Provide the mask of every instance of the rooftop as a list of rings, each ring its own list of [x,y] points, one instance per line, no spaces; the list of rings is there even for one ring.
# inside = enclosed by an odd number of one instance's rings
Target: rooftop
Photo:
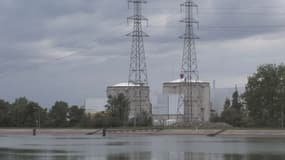
[[[175,79],[177,80],[170,81],[168,82],[164,82],[167,83],[180,83],[185,82],[185,79]],[[197,81],[195,80],[191,80],[191,82],[196,83],[209,83],[204,81],[199,80]]]
[[[133,84],[135,83],[131,83],[125,82],[127,83],[120,83],[112,86],[115,87],[126,87],[130,86],[134,87],[135,86],[140,86],[138,85]]]

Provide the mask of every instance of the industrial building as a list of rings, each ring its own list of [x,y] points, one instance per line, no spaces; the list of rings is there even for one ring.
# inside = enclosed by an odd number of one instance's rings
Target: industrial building
[[[209,82],[196,81],[192,81],[191,84],[186,84],[189,82],[185,82],[182,78],[177,80],[163,83],[163,91],[164,95],[173,96],[181,95],[185,98],[184,94],[185,92],[185,88],[187,88],[187,85],[191,85],[191,92],[192,104],[190,105],[186,105],[185,104],[183,108],[177,108],[177,121],[183,121],[185,117],[186,116],[189,115],[192,122],[207,122],[210,120],[211,108],[210,84]]]
[[[130,105],[130,111],[129,118],[133,118],[134,117],[142,112],[145,112],[150,114],[151,115],[152,106],[149,95],[150,90],[148,86],[142,86],[136,85],[132,83],[122,83],[111,86],[110,85],[107,89],[107,96],[115,96],[119,94],[123,94],[129,99]],[[140,92],[141,95],[140,96],[136,95]]]
[[[147,112],[150,116],[152,113],[152,106],[150,100],[150,89],[148,85],[148,81],[147,68],[146,58],[144,46],[144,37],[149,37],[143,30],[142,24],[148,21],[148,19],[142,15],[143,6],[148,1],[142,0],[129,0],[128,3],[130,8],[133,8],[133,15],[127,18],[127,22],[133,22],[133,31],[127,34],[131,39],[130,63],[129,68],[129,75],[127,83],[122,83],[115,85],[107,87],[107,96],[112,95],[110,96],[115,96],[121,93],[125,95],[128,99],[130,103],[130,111],[129,118],[137,117],[140,113]]]
[[[183,52],[182,57],[182,62],[179,79],[174,81],[168,82],[163,83],[163,94],[170,96],[177,96],[177,108],[176,119],[172,119],[168,119],[167,121],[173,123],[173,120],[175,120],[175,123],[179,125],[191,125],[196,123],[194,122],[206,122],[210,120],[211,110],[211,105],[210,98],[211,100],[210,91],[210,83],[200,81],[199,78],[198,65],[196,49],[195,44],[195,40],[200,38],[195,34],[195,26],[199,24],[199,21],[195,19],[195,10],[198,10],[198,6],[193,0],[187,0],[180,5],[184,10],[184,18],[180,22],[184,23],[185,27],[185,32],[180,37],[184,42]],[[161,117],[157,116],[153,116],[158,122]]]
[[[163,94],[169,97],[173,96],[177,96],[177,114],[169,114],[169,98],[167,99],[168,115],[164,114],[165,115],[154,114],[152,118],[156,121],[164,120],[165,117],[168,117],[167,121],[171,124],[176,124],[180,122],[187,125],[196,122],[206,122],[210,120],[211,108],[210,83],[199,81],[199,77],[197,55],[195,45],[195,40],[200,38],[194,34],[195,31],[194,26],[198,25],[199,21],[194,18],[195,13],[194,11],[198,9],[198,5],[191,0],[186,0],[181,5],[184,9],[184,17],[180,22],[184,23],[185,27],[185,32],[180,37],[184,42],[180,75],[180,79],[173,81],[163,83]],[[107,96],[115,96],[121,93],[128,97],[130,104],[130,118],[136,116],[144,111],[152,115],[152,105],[150,101],[150,90],[148,84],[147,66],[144,45],[144,37],[149,37],[143,30],[142,23],[148,21],[148,19],[142,15],[143,8],[142,6],[148,2],[144,0],[129,0],[128,3],[131,4],[134,12],[132,16],[128,17],[127,20],[133,22],[133,31],[126,35],[132,38],[129,72],[128,83],[121,83],[107,88]]]

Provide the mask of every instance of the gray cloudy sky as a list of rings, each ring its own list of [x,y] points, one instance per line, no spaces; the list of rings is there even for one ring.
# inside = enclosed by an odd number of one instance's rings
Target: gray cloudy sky
[[[126,22],[126,17],[132,14],[128,7],[126,0],[0,0],[0,97],[9,100],[21,96],[25,96],[48,107],[57,100],[64,100],[74,104],[83,104],[85,98],[94,97],[101,101],[105,96],[106,86],[127,81],[130,49],[130,40],[124,35],[132,29]],[[243,87],[248,76],[255,71],[258,65],[266,63],[281,63],[285,61],[285,0],[201,0],[197,2],[200,7],[199,12],[200,28],[197,32],[201,39],[197,43],[197,50],[201,80],[209,81],[216,80],[218,87],[232,87],[236,84]],[[183,25],[178,22],[183,16],[180,12],[179,4],[183,0],[149,0],[144,11],[145,16],[149,18],[149,26],[144,30],[151,36],[145,40],[145,45],[148,63],[149,82],[153,92],[160,92],[162,82],[176,79],[179,72],[182,52],[182,41],[177,38],[183,33]]]

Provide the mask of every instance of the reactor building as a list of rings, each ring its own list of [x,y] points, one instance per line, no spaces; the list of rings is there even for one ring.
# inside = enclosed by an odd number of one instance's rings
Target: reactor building
[[[131,39],[132,42],[131,45],[130,61],[128,83],[122,83],[107,87],[107,96],[115,96],[119,94],[124,94],[128,99],[130,103],[130,111],[129,118],[137,117],[139,114],[147,112],[148,116],[152,114],[152,106],[150,100],[150,89],[148,84],[147,67],[145,51],[144,46],[144,37],[149,37],[143,30],[142,23],[149,20],[143,16],[142,12],[143,8],[143,4],[146,4],[147,0],[128,0],[129,6],[133,8],[133,15],[127,18],[127,22],[133,22],[133,30],[127,34]]]
[[[130,111],[129,118],[132,118],[139,114],[143,112],[150,114],[152,113],[152,104],[151,104],[149,95],[150,91],[149,86],[142,86],[136,85],[132,83],[120,83],[115,85],[107,87],[107,96],[115,96],[119,94],[124,94],[128,99],[130,103]],[[138,93],[142,95],[139,96],[137,95]],[[141,93],[138,92],[139,89]]]
[[[210,90],[210,83],[200,81],[199,77],[198,64],[196,49],[195,45],[196,39],[200,39],[195,33],[195,26],[199,24],[199,21],[195,19],[195,10],[198,10],[198,5],[192,0],[185,0],[181,5],[184,10],[184,18],[180,22],[184,23],[185,27],[185,31],[179,38],[184,41],[181,70],[180,71],[180,76],[178,80],[163,83],[163,93],[167,95],[174,95],[178,96],[176,124],[180,125],[191,125],[197,122],[209,122],[211,113]]]
[[[207,122],[210,120],[211,110],[211,104],[210,87],[210,83],[208,82],[196,81],[192,81],[191,84],[186,84],[191,82],[187,82],[183,79],[179,79],[177,80],[163,83],[163,93],[164,95],[173,96],[182,96],[185,98],[187,98],[183,95],[185,92],[186,87],[187,89],[187,85],[191,85],[191,92],[192,104],[190,105],[183,105],[183,107],[179,108],[177,108],[177,121],[180,122],[184,121],[185,116],[190,115],[191,115],[191,121],[194,122]],[[185,104],[185,99],[184,102]]]

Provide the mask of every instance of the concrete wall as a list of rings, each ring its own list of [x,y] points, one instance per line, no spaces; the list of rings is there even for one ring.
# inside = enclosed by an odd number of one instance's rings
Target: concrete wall
[[[167,115],[169,114],[155,114],[153,115],[152,116],[153,120],[157,120],[164,121],[172,119],[176,119],[181,120],[183,119],[183,115],[171,114]]]
[[[139,96],[136,96],[137,93],[138,95],[138,91],[139,87],[135,86],[111,86],[107,88],[107,96],[112,95],[110,96],[115,96],[121,93],[125,95],[129,99],[130,103],[130,118],[134,117],[135,115],[141,113],[139,112],[145,111],[150,114],[152,113],[152,104],[151,104],[149,95],[150,91],[148,86],[144,86],[141,93],[142,96],[141,105],[140,104]]]
[[[192,107],[192,116],[193,114],[192,120],[195,121],[202,121],[206,122],[210,120],[211,109],[210,84],[211,83],[205,82],[192,82],[192,91],[193,97],[192,95],[193,100]],[[186,91],[185,90],[187,84],[184,82],[179,82],[175,83],[171,82],[167,82],[163,84],[163,93],[169,95],[169,96],[182,94]],[[191,109],[188,107],[183,109],[185,118],[187,116],[185,115],[190,115]]]

